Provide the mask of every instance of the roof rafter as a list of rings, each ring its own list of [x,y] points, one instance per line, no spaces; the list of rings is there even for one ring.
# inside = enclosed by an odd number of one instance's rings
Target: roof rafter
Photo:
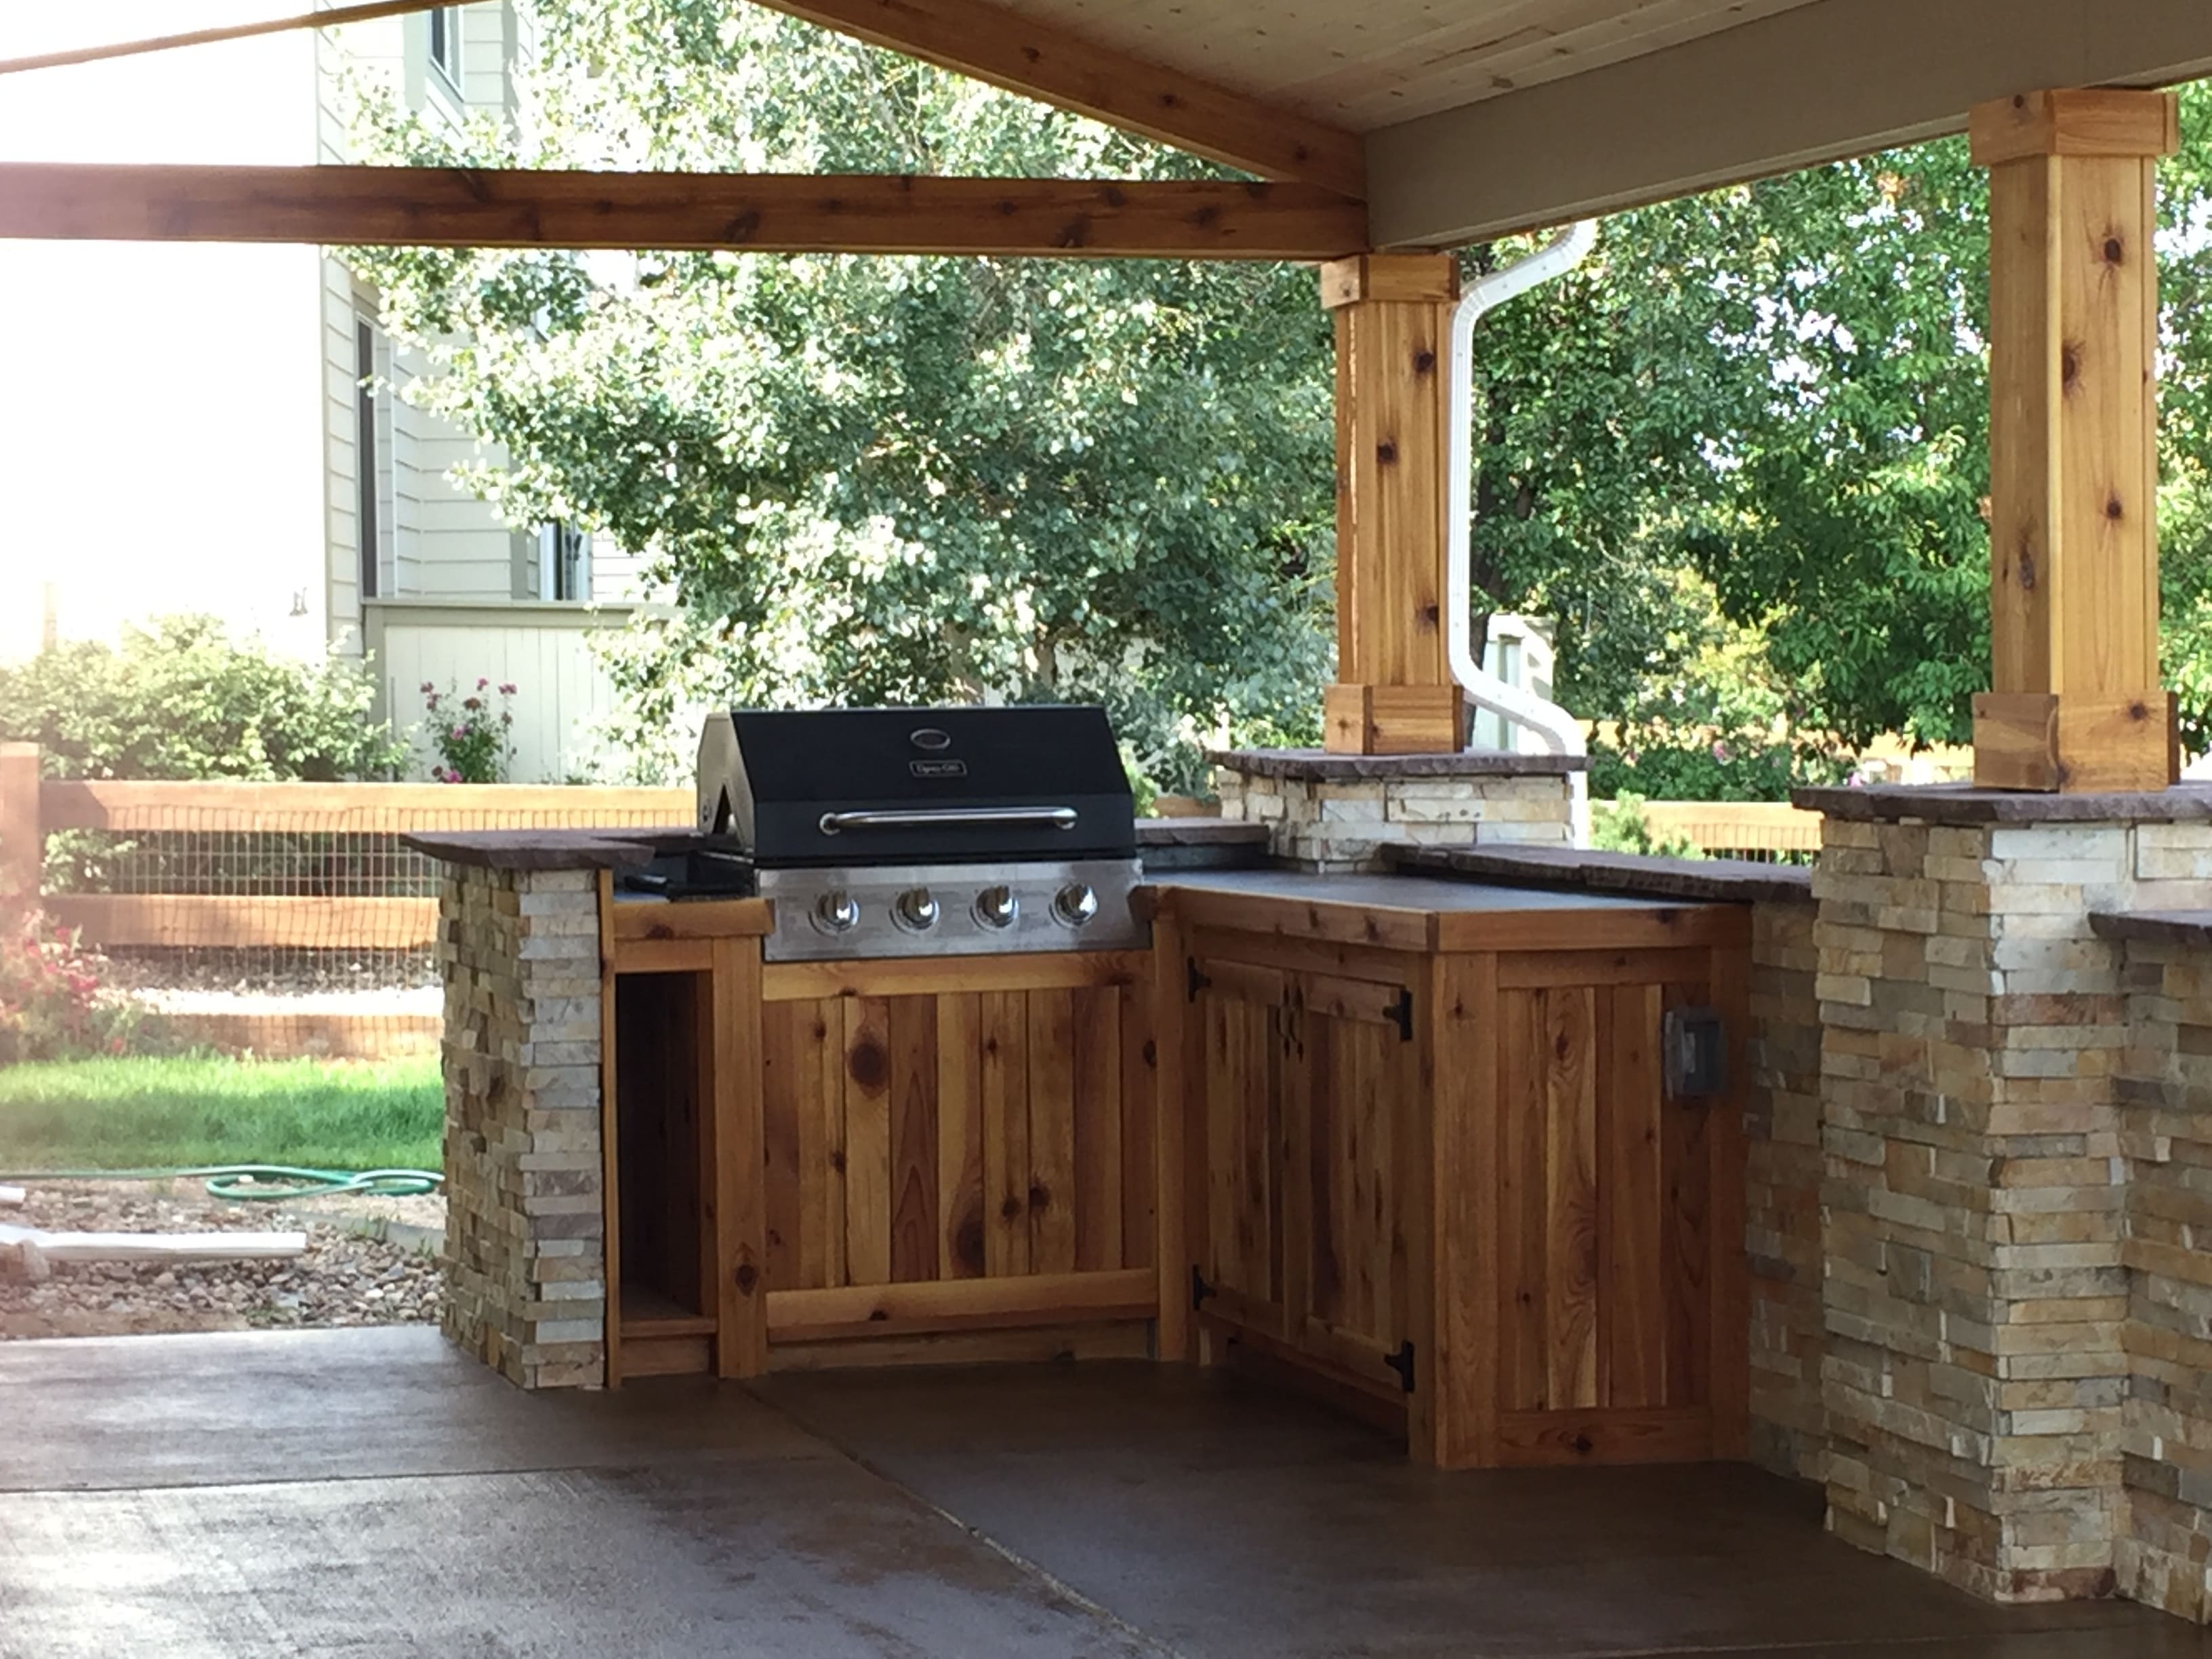
[[[1358,136],[1197,78],[1087,41],[987,0],[754,0],[780,12],[1261,175],[1316,185],[1356,198],[1366,196],[1364,146]]]
[[[1313,185],[1358,200],[1366,196],[1364,145],[1358,137],[1186,74],[1092,44],[985,0],[755,0],[787,15],[1268,178]],[[358,3],[246,23],[0,60],[0,75],[77,64],[301,29],[325,27],[429,10],[449,0],[358,0]]]
[[[945,178],[894,175],[770,175],[325,166],[261,167],[0,163],[0,238],[508,248],[547,248],[1321,261],[1365,247],[1364,205],[1311,185],[1209,180],[1120,181]]]

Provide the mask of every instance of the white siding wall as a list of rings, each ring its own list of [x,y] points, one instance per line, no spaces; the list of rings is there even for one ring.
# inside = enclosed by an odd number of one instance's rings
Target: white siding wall
[[[616,694],[590,649],[590,633],[626,621],[627,610],[587,612],[573,606],[454,605],[404,599],[371,603],[369,631],[384,696],[383,707],[398,728],[419,728],[423,717],[422,684],[470,692],[479,678],[514,685],[516,753],[508,781],[558,782],[585,771],[605,750],[598,729],[617,707]],[[414,731],[417,775],[427,775],[434,753],[419,729]]]

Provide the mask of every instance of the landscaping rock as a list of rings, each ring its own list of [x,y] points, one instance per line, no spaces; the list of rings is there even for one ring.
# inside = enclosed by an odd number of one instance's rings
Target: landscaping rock
[[[439,1297],[439,1268],[435,1253],[356,1232],[346,1209],[359,1208],[362,1226],[404,1206],[411,1239],[431,1236],[442,1221],[442,1201],[435,1198],[393,1200],[315,1200],[316,1215],[304,1218],[282,1206],[242,1206],[213,1200],[194,1182],[169,1183],[39,1182],[10,1218],[45,1231],[187,1232],[295,1229],[307,1233],[307,1253],[296,1260],[179,1265],[49,1262],[32,1251],[0,1251],[0,1339],[425,1322],[435,1320]]]

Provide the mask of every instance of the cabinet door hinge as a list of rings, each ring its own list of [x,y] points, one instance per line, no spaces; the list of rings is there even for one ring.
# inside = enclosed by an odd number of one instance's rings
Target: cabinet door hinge
[[[1216,1288],[1205,1279],[1199,1267],[1194,1264],[1190,1269],[1191,1286],[1191,1306],[1194,1310],[1200,1310],[1205,1300],[1216,1294]]]
[[[1403,1392],[1413,1393],[1416,1386],[1415,1346],[1409,1338],[1402,1341],[1398,1349],[1384,1358],[1383,1364],[1400,1376]]]
[[[1398,1026],[1401,1042],[1412,1042],[1413,1036],[1413,996],[1410,988],[1401,988],[1395,1002],[1389,1011],[1390,1017]]]
[[[1194,957],[1187,957],[1187,1001],[1194,1002],[1200,992],[1212,985],[1210,977],[1200,971]]]

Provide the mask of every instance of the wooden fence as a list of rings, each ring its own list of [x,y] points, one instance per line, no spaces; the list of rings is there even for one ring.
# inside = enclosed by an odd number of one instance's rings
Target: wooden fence
[[[1644,805],[1645,820],[1656,833],[1686,837],[1696,849],[1711,856],[1746,858],[1771,861],[1780,855],[1804,855],[1819,852],[1822,815],[1784,803],[1652,801]]]

